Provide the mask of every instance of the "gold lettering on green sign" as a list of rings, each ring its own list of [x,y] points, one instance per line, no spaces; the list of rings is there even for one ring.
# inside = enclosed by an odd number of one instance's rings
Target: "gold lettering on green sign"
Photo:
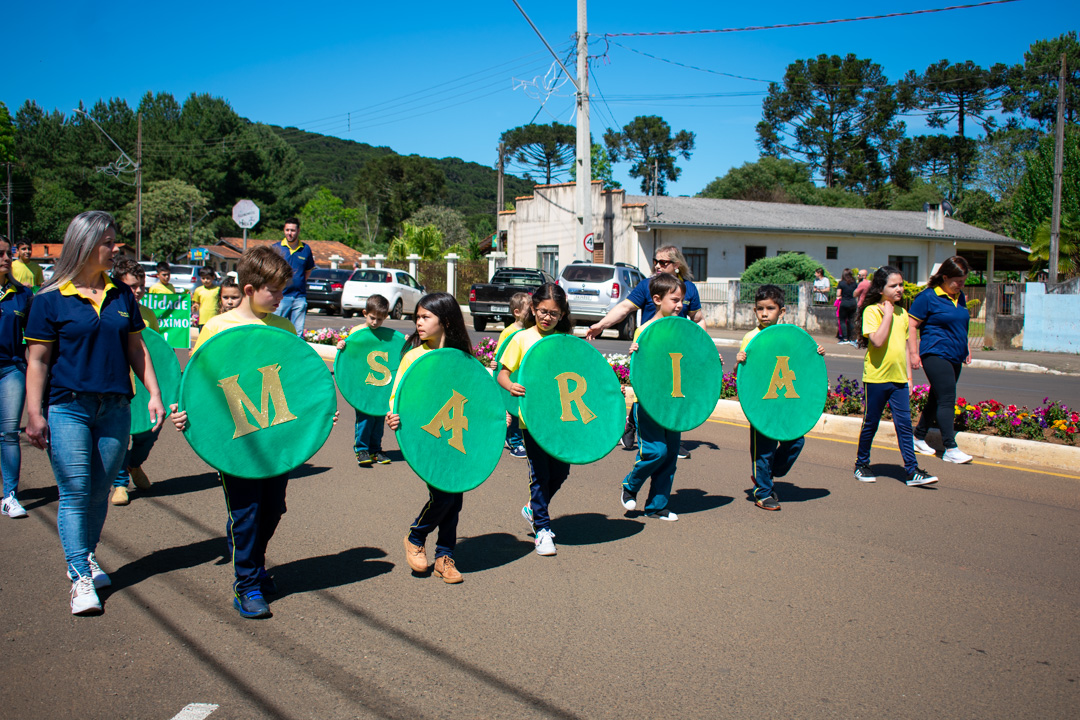
[[[587,389],[587,381],[579,374],[567,371],[554,377],[559,387],[561,407],[561,415],[560,420],[564,422],[572,422],[577,420],[572,410],[572,406],[576,405],[582,422],[586,425],[597,417],[584,403],[583,397]],[[573,390],[569,389],[569,380],[574,380],[575,385]]]
[[[255,405],[238,384],[239,374],[220,380],[218,384],[224,392],[235,427],[233,440],[273,425],[278,425],[298,419],[289,409],[280,378],[280,364],[274,364],[257,369],[262,376],[262,384],[260,394],[261,409],[256,409]],[[274,410],[274,422],[269,422],[269,413],[272,405]],[[248,412],[255,421],[255,426],[248,419]]]
[[[367,357],[367,363],[372,372],[369,372],[365,381],[366,384],[378,387],[385,386],[389,384],[392,378],[392,374],[384,363],[388,362],[389,353],[385,351],[371,351]],[[381,358],[382,363],[378,362]]]
[[[793,384],[796,378],[794,372],[789,369],[789,356],[776,356],[776,364],[769,385],[768,390],[762,399],[779,399],[778,390],[784,389],[786,399],[795,399],[799,397],[794,388]]]
[[[681,360],[684,354],[678,353],[668,353],[671,358],[673,379],[671,397],[676,398],[681,398],[685,397],[681,389]]]
[[[451,398],[446,402],[431,421],[431,422],[421,428],[436,438],[441,438],[441,432],[445,430],[451,431],[451,436],[448,440],[449,445],[463,454],[467,454],[463,442],[463,431],[468,430],[469,424],[468,419],[464,412],[464,406],[468,399],[453,389]]]

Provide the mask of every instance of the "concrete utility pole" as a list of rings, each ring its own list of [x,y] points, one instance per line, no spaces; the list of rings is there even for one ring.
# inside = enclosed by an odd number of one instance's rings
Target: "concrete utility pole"
[[[582,259],[585,254],[584,240],[592,231],[593,226],[591,202],[591,138],[589,120],[588,62],[587,0],[577,0],[577,119],[576,178],[577,212],[580,225],[574,244],[573,259]]]
[[[1066,55],[1062,52],[1057,110],[1053,196],[1049,257],[1049,282],[1058,283],[1058,261],[1060,242],[1060,231],[1063,165],[1064,133],[1064,115],[1066,76]]]
[[[136,199],[137,211],[136,257],[137,261],[142,261],[141,242],[142,218],[142,204],[141,200],[142,190],[142,178],[141,155],[142,140],[141,125],[141,112],[137,116],[137,142],[136,175],[137,195]]]
[[[505,143],[500,142],[498,146],[498,159],[497,170],[498,174],[497,197],[496,220],[496,228],[497,226],[498,213],[502,212],[505,207],[504,184],[504,170],[505,148]]]

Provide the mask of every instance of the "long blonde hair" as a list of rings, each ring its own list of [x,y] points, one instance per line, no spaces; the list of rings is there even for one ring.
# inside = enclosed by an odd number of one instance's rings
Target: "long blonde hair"
[[[115,227],[115,219],[106,211],[92,210],[78,214],[70,223],[64,235],[61,254],[56,264],[52,277],[43,286],[39,294],[57,289],[78,275],[108,228]]]
[[[685,281],[693,281],[694,277],[680,249],[673,245],[666,245],[656,250],[654,257],[659,253],[666,252],[670,254],[677,267],[677,273],[679,277]]]

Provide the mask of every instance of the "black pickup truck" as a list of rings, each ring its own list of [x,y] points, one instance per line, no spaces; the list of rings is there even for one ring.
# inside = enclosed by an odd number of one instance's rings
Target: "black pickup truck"
[[[479,332],[484,331],[488,322],[502,322],[506,324],[512,323],[514,319],[510,311],[510,299],[515,293],[524,292],[531,294],[544,283],[556,283],[555,279],[545,272],[537,269],[512,267],[498,269],[489,283],[471,285],[469,306],[474,329]]]

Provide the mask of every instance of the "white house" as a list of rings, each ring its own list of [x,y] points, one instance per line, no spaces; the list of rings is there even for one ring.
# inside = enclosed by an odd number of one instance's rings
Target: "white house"
[[[836,278],[844,268],[878,267],[887,263],[898,267],[909,281],[925,282],[936,265],[952,255],[962,254],[976,270],[1027,269],[1028,263],[1019,241],[945,217],[938,205],[925,212],[871,210],[718,199],[626,195],[624,190],[604,191],[598,182],[593,184],[595,250],[593,259],[598,262],[626,262],[649,271],[653,250],[668,244],[681,248],[698,282],[734,280],[756,259],[791,252],[805,253],[815,258]],[[535,187],[533,195],[516,198],[516,210],[499,213],[499,229],[511,266],[541,267],[556,276],[562,265],[586,256],[575,236],[574,183]]]

